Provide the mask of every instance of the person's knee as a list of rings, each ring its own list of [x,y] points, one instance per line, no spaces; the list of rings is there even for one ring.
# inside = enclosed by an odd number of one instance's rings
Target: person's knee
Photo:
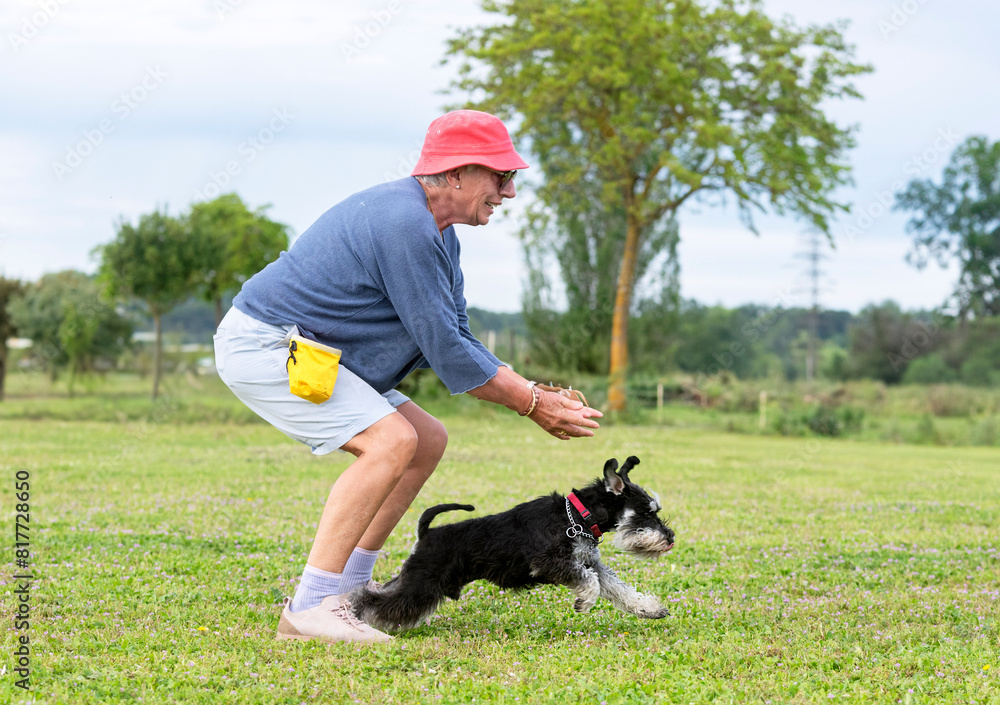
[[[416,431],[412,425],[398,413],[393,413],[383,419],[386,423],[383,429],[381,451],[392,456],[395,465],[399,467],[401,471],[411,462],[418,449],[419,439]]]
[[[448,434],[444,425],[436,419],[431,419],[420,432],[419,437],[419,449],[418,453],[428,460],[435,466],[444,454],[448,440]]]
[[[422,484],[432,475],[443,455],[447,444],[448,436],[445,427],[435,419],[431,419],[431,423],[422,424],[418,431],[418,448],[410,468],[411,477]]]
[[[393,467],[401,474],[413,459],[418,447],[418,439],[417,432],[409,422],[398,413],[392,413],[380,420],[360,434],[345,449],[356,454],[376,458]]]

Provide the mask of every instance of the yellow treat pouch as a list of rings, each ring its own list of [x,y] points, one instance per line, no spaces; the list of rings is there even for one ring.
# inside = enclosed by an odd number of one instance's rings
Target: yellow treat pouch
[[[291,336],[289,343],[289,355],[286,365],[289,375],[289,384],[291,393],[316,404],[322,403],[328,400],[332,394],[338,372],[341,350],[310,340],[301,336]]]

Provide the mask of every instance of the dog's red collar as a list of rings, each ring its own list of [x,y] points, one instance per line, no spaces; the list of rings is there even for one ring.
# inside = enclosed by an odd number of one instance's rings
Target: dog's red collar
[[[591,514],[572,490],[567,496],[567,500],[579,513],[585,523],[591,518]],[[569,512],[569,508],[567,505],[567,511],[570,515],[571,527],[567,530],[567,534],[573,536],[582,534],[582,527],[578,526]],[[603,534],[595,521],[590,527],[590,531],[594,539],[599,543]]]

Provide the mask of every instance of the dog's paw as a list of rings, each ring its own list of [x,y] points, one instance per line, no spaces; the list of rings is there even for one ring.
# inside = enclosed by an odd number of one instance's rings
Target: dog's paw
[[[641,618],[652,619],[658,619],[663,618],[669,615],[669,610],[663,606],[655,596],[648,595],[644,595],[638,605],[635,614]]]
[[[637,616],[647,619],[660,619],[669,616],[669,610],[661,607],[661,608],[654,610],[644,610],[637,613]]]
[[[582,598],[577,598],[574,602],[574,610],[579,613],[585,613],[589,611],[594,605],[596,601],[585,600]]]

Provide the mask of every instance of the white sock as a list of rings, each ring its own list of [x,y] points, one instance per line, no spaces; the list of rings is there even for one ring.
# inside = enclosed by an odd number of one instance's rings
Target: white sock
[[[342,574],[340,589],[342,593],[349,592],[355,588],[365,584],[372,578],[374,566],[380,554],[378,550],[370,551],[359,547],[354,549],[346,564]]]
[[[299,612],[319,605],[326,596],[342,594],[341,583],[343,574],[324,571],[307,564],[304,569],[303,574],[290,607],[291,612]]]

